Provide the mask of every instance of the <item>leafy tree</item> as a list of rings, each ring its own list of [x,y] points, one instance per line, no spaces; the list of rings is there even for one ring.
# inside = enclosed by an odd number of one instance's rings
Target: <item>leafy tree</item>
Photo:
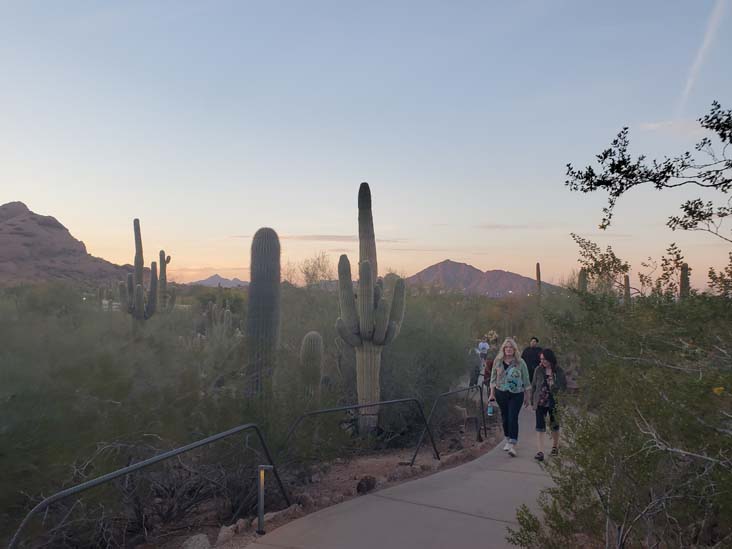
[[[586,193],[602,190],[608,192],[608,204],[603,210],[603,216],[600,227],[604,229],[610,226],[615,206],[620,197],[637,186],[652,186],[659,190],[689,186],[717,190],[723,203],[719,204],[699,198],[688,200],[681,205],[681,214],[669,218],[667,224],[673,230],[679,229],[708,232],[732,244],[732,235],[722,231],[723,221],[732,214],[732,204],[728,196],[732,185],[732,160],[726,152],[732,141],[732,110],[724,110],[716,100],[712,105],[710,112],[699,120],[701,127],[712,133],[712,137],[704,137],[695,147],[696,152],[706,154],[706,160],[697,161],[689,151],[674,157],[647,162],[645,154],[634,159],[629,152],[629,130],[626,126],[620,131],[609,147],[596,156],[600,169],[589,166],[583,169],[575,169],[571,163],[567,165],[566,184],[571,190]]]

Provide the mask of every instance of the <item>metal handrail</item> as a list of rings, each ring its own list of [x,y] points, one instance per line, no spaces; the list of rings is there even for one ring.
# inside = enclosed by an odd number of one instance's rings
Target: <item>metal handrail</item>
[[[481,415],[484,433],[487,439],[487,429],[484,412],[483,389],[483,384],[480,385],[475,385],[450,391],[440,394],[434,401],[427,420],[427,424],[426,428],[428,428],[431,423],[433,415],[436,409],[438,402],[444,397],[464,392],[469,392],[474,389],[479,389]],[[411,461],[409,466],[413,466],[418,453],[421,448],[426,430],[423,430],[420,436]],[[478,433],[480,433],[480,429],[478,426]],[[432,437],[431,431],[429,436]]]
[[[46,498],[36,505],[24,518],[10,542],[8,549],[14,549],[19,541],[19,535],[32,516],[41,510],[58,501],[142,469],[168,459],[250,429],[255,431],[269,463],[273,467],[273,471],[281,492],[288,506],[290,506],[290,500],[285,489],[264,438],[257,424],[249,423],[231,429],[161,454],[96,478],[66,489]]]
[[[415,398],[403,398],[398,399],[373,403],[353,405],[311,411],[300,415],[291,425],[288,431],[285,439],[284,448],[288,448],[290,440],[296,429],[304,419],[318,415],[356,409],[378,406],[383,406],[410,402],[415,403],[417,407],[425,427],[420,436],[420,446],[424,437],[425,431],[428,433],[433,447],[434,457],[440,461],[440,456],[427,419],[425,415],[421,402]],[[415,463],[413,458],[410,467]]]

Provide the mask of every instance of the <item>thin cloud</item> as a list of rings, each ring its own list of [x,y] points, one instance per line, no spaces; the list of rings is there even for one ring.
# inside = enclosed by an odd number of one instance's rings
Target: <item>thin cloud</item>
[[[689,96],[696,82],[700,70],[704,62],[706,56],[712,44],[724,12],[725,4],[725,0],[717,0],[711,13],[709,18],[704,36],[688,75],[677,109],[677,118],[682,115]]]
[[[313,242],[358,242],[358,235],[352,235],[304,234],[306,235],[288,235],[280,236],[280,240],[310,241]],[[376,241],[383,243],[395,243],[404,242],[404,239],[391,239],[377,238]]]
[[[635,236],[629,233],[618,233],[596,232],[591,233],[587,233],[579,234],[579,236],[586,238],[619,238],[623,239],[628,238],[632,238]]]
[[[639,125],[640,130],[651,132],[658,132],[687,137],[697,137],[705,133],[698,121],[690,119],[681,119],[679,120],[668,120],[653,122],[646,122]]]
[[[476,225],[475,227],[480,229],[489,230],[519,230],[528,229],[532,227],[527,224],[492,224],[484,224]]]

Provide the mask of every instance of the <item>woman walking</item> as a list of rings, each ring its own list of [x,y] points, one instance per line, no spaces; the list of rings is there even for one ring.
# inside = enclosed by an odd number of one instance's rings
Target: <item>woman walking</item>
[[[536,427],[537,453],[534,458],[540,462],[544,460],[543,446],[546,429],[546,416],[548,415],[552,434],[553,446],[551,452],[552,457],[558,455],[559,443],[559,424],[556,417],[556,401],[555,397],[557,392],[566,389],[566,378],[563,370],[558,365],[556,356],[551,349],[543,349],[539,357],[540,363],[534,373],[532,389],[532,405],[536,414]]]
[[[531,397],[531,385],[527,365],[520,357],[518,347],[513,338],[508,338],[503,342],[494,362],[490,377],[490,395],[489,400],[496,400],[501,411],[502,420],[505,443],[503,449],[512,457],[516,456],[515,446],[518,441],[518,419],[522,404],[528,407]]]

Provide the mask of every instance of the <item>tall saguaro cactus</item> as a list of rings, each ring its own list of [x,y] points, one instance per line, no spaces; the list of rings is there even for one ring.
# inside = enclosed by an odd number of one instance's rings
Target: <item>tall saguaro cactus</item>
[[[624,305],[627,309],[631,307],[631,297],[630,282],[629,275],[625,273],[624,278]]]
[[[171,255],[166,255],[164,250],[160,250],[159,255],[159,273],[158,296],[158,302],[161,312],[169,312],[174,308],[175,296],[174,291],[171,287],[170,293],[168,289],[167,278],[167,266],[171,260]]]
[[[380,367],[383,348],[397,337],[403,320],[405,307],[405,282],[400,277],[395,283],[391,297],[384,295],[382,281],[377,279],[378,274],[370,189],[367,183],[361,183],[358,196],[360,253],[358,295],[354,294],[350,263],[346,254],[340,257],[338,266],[340,315],[336,323],[337,332],[344,342],[356,350],[357,389],[359,405],[380,401]],[[366,433],[376,428],[378,421],[378,407],[369,407],[361,410],[359,421],[360,432]]]
[[[265,383],[271,376],[275,366],[276,352],[279,340],[280,314],[280,242],[277,234],[272,228],[260,228],[254,235],[251,248],[250,278],[247,331],[249,352],[249,364],[252,392],[261,396],[265,388]]]
[[[144,268],[144,261],[141,232],[139,219],[134,219],[133,224],[135,243],[134,276],[130,272],[127,277],[127,293],[126,298],[127,312],[130,313],[135,320],[146,320],[150,318],[155,314],[157,306],[157,297],[158,285],[157,266],[156,262],[151,262],[151,271],[149,291],[146,299],[143,280]]]
[[[541,271],[540,264],[538,261],[536,264],[536,273],[537,299],[539,303],[541,302],[542,292]]]
[[[683,263],[681,266],[680,285],[680,298],[683,299],[688,298],[690,294],[690,271],[689,267],[687,263]]]

